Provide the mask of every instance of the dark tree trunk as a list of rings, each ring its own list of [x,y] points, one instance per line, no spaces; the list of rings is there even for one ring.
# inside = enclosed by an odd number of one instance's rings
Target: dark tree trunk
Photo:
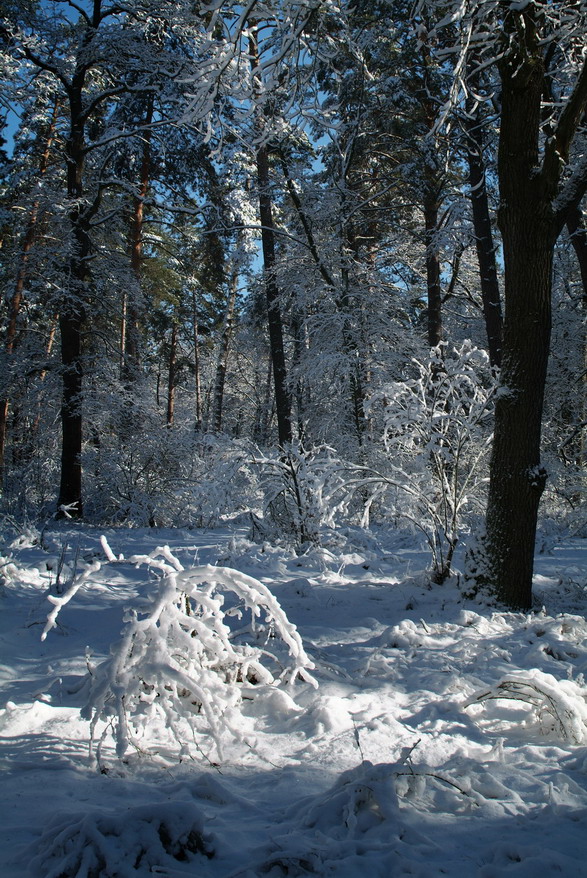
[[[563,223],[561,210],[555,216],[552,205],[559,191],[561,170],[568,158],[570,144],[587,102],[587,63],[550,139],[546,143],[540,168],[541,110],[545,70],[538,14],[533,3],[520,10],[507,11],[503,29],[511,42],[499,66],[502,86],[502,104],[498,164],[500,203],[498,218],[503,240],[505,273],[505,306],[501,382],[496,404],[494,443],[490,468],[490,483],[486,522],[486,569],[488,581],[497,597],[513,609],[528,609],[532,603],[532,576],[538,509],[547,476],[540,462],[541,423],[551,328],[551,299],[553,248]]]
[[[583,287],[582,298],[583,314],[587,313],[587,229],[583,212],[577,204],[573,204],[567,215],[566,224],[578,263]],[[584,333],[583,340],[583,371],[580,382],[582,396],[580,405],[583,423],[587,423],[587,340]],[[580,451],[578,455],[578,461],[583,467],[587,462],[587,440],[584,428],[580,432],[581,440]]]
[[[140,364],[139,337],[139,329],[142,309],[141,304],[141,287],[144,211],[144,203],[149,189],[151,174],[151,129],[147,127],[143,137],[143,143],[138,196],[135,200],[131,226],[130,242],[131,248],[131,266],[136,282],[136,289],[134,295],[124,294],[123,311],[124,316],[121,337],[123,376],[124,380],[131,380],[137,376]],[[153,96],[148,95],[144,124],[149,127],[153,120],[154,105]]]
[[[70,506],[70,515],[81,517],[83,513],[81,456],[82,450],[82,399],[83,381],[82,338],[86,315],[87,287],[89,276],[88,260],[91,250],[88,216],[84,214],[81,200],[83,195],[84,135],[81,94],[83,86],[83,78],[70,93],[71,119],[71,131],[66,145],[67,161],[67,181],[68,195],[72,202],[69,217],[71,233],[72,251],[69,267],[70,284],[67,297],[60,308],[59,321],[61,338],[62,386],[61,420],[62,430],[61,474],[58,506]],[[74,84],[79,77],[75,75]]]
[[[583,299],[584,307],[587,307],[587,229],[583,212],[578,205],[573,205],[569,211],[567,217],[566,224],[575,253],[579,267],[583,288]]]
[[[259,210],[262,229],[262,248],[263,252],[269,335],[273,373],[275,400],[279,442],[281,446],[292,442],[291,411],[291,401],[288,388],[281,313],[279,303],[279,291],[276,280],[275,238],[269,182],[269,166],[267,150],[264,146],[257,150],[256,158],[259,192]]]
[[[269,337],[272,364],[279,445],[283,446],[292,442],[291,400],[287,382],[287,374],[283,335],[283,328],[276,275],[276,257],[275,234],[270,186],[269,159],[267,147],[262,142],[256,150],[256,161],[260,219],[267,308]],[[252,68],[256,75],[261,75],[256,36],[254,30],[249,40]],[[262,136],[264,124],[262,116],[258,113],[258,133]]]
[[[430,347],[436,347],[442,340],[443,336],[442,315],[441,311],[442,303],[441,271],[439,254],[436,239],[438,231],[438,223],[439,207],[437,195],[434,191],[430,190],[424,194],[424,207],[427,287],[428,319],[428,343]]]
[[[166,418],[167,427],[172,427],[174,422],[175,404],[176,373],[177,369],[177,323],[174,319],[172,326],[168,367],[167,409]]]
[[[469,170],[470,195],[476,248],[480,274],[480,283],[490,362],[492,366],[501,366],[502,326],[501,302],[486,182],[485,164],[483,154],[483,135],[481,115],[478,110],[467,116],[465,121],[467,158]]]
[[[82,390],[83,382],[81,341],[82,337],[83,317],[73,304],[70,308],[62,308],[59,319],[61,338],[62,380],[62,400],[61,411],[62,433],[61,474],[59,496],[59,505],[71,506],[69,513],[74,517],[83,515],[81,486],[82,480],[81,458],[82,440]]]
[[[423,68],[420,98],[426,128],[430,136],[424,151],[422,202],[424,217],[424,241],[426,250],[425,258],[427,285],[427,339],[430,347],[437,347],[443,339],[441,268],[438,243],[439,221],[439,214],[442,202],[443,175],[437,152],[437,137],[431,137],[437,123],[438,105],[433,96],[436,92],[429,49],[425,44],[421,49]]]
[[[203,423],[202,402],[201,377],[200,354],[200,335],[197,311],[197,297],[195,289],[192,294],[193,333],[194,357],[195,400],[195,432],[201,432]]]
[[[92,26],[88,25],[82,39],[82,50],[70,83],[67,88],[70,116],[70,127],[65,146],[67,194],[70,204],[69,215],[71,250],[69,262],[69,286],[60,309],[59,322],[61,339],[62,385],[61,419],[62,433],[61,473],[58,506],[70,506],[69,515],[76,517],[83,516],[81,458],[83,437],[82,410],[83,373],[82,344],[87,305],[87,289],[90,278],[89,261],[91,246],[89,231],[91,218],[97,206],[93,208],[84,201],[85,127],[87,120],[83,99],[86,79],[89,69],[85,56],[100,20],[100,0],[94,0]]]
[[[218,433],[222,428],[222,415],[229,350],[233,332],[234,314],[238,284],[238,271],[236,266],[232,274],[229,298],[221,337],[215,377],[211,417],[211,431]]]

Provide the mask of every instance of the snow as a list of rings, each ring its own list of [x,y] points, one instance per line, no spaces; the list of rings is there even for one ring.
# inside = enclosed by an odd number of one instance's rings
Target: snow
[[[587,540],[567,538],[536,557],[535,613],[500,612],[483,601],[463,598],[457,578],[431,588],[425,573],[428,555],[399,532],[315,548],[301,556],[282,548],[249,543],[243,531],[91,530],[64,524],[44,536],[44,549],[28,535],[3,548],[0,626],[0,735],[3,818],[0,824],[0,874],[3,878],[154,875],[241,878],[296,876],[477,876],[481,878],[534,878],[536,874],[586,877],[585,840],[587,829],[587,637]],[[319,688],[308,680],[263,676],[232,704],[231,724],[239,723],[237,737],[224,728],[221,763],[210,736],[196,728],[183,748],[157,713],[138,715],[131,745],[119,759],[107,716],[98,720],[103,738],[99,769],[90,753],[90,723],[82,717],[98,667],[112,659],[133,615],[144,619],[171,582],[205,592],[203,603],[213,615],[230,604],[227,594],[248,596],[255,610],[263,605],[289,639],[282,654],[311,668]],[[61,566],[61,594],[50,593],[63,544],[79,546],[77,570]],[[159,559],[165,570],[129,562],[129,557]],[[217,614],[204,634],[220,629]],[[225,617],[227,624],[243,623],[236,615]]]

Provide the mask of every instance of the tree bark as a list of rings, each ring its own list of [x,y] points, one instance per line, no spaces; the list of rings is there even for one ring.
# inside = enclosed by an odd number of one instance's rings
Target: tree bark
[[[87,286],[89,279],[88,257],[91,251],[91,242],[89,234],[89,218],[83,209],[84,129],[82,95],[84,78],[76,71],[69,94],[70,100],[71,124],[69,137],[66,144],[67,166],[67,193],[72,205],[69,214],[72,251],[69,264],[70,285],[67,296],[60,309],[59,320],[61,339],[62,385],[61,420],[62,432],[61,472],[58,505],[69,507],[69,514],[75,517],[83,516],[81,458],[83,437],[82,422],[82,396],[83,382],[82,337],[86,316]]]
[[[203,422],[202,407],[201,375],[200,356],[200,336],[197,309],[197,298],[196,291],[193,289],[192,298],[193,330],[194,360],[195,398],[196,415],[195,420],[195,432],[201,432]]]
[[[269,157],[267,147],[262,141],[256,150],[256,162],[263,259],[268,320],[269,339],[272,364],[279,445],[283,446],[292,442],[291,401],[288,385],[281,312],[279,302],[279,290],[276,277],[276,261],[275,228],[273,219],[269,167]],[[252,69],[257,76],[260,69],[257,41],[254,28],[249,40]],[[257,111],[258,134],[262,135],[264,126],[262,116]]]
[[[424,196],[424,209],[425,231],[427,289],[428,311],[428,343],[430,347],[436,347],[442,340],[443,336],[442,315],[441,311],[442,305],[441,270],[438,249],[435,239],[438,231],[438,221],[439,207],[436,193],[429,189]]]
[[[81,455],[82,445],[82,397],[83,381],[82,358],[82,330],[84,322],[83,312],[73,304],[68,307],[63,307],[59,316],[61,339],[62,381],[62,397],[61,412],[62,434],[61,474],[58,506],[68,506],[71,517],[81,517],[83,513],[81,488],[82,480]]]
[[[494,443],[490,467],[490,483],[486,522],[486,578],[498,599],[514,609],[528,609],[532,603],[532,576],[538,508],[547,477],[540,461],[541,424],[551,328],[551,297],[553,250],[562,224],[552,207],[560,185],[560,175],[587,96],[582,77],[587,76],[587,64],[575,90],[560,114],[558,124],[544,150],[544,157],[540,166],[541,112],[545,68],[536,8],[531,3],[520,10],[507,11],[503,28],[510,42],[499,66],[502,86],[502,102],[498,165],[500,200],[498,219],[503,239],[505,272],[505,309],[501,382],[496,403]]]
[[[137,376],[140,364],[139,337],[140,316],[142,310],[140,300],[142,295],[141,289],[143,236],[144,216],[144,204],[149,188],[151,176],[151,146],[152,132],[149,127],[153,121],[154,103],[153,97],[150,93],[147,97],[147,104],[144,123],[147,127],[143,136],[143,144],[138,195],[135,199],[131,227],[131,266],[136,282],[136,290],[129,296],[124,292],[123,311],[124,316],[121,337],[123,378],[130,381]]]
[[[567,215],[566,225],[577,260],[583,287],[582,300],[583,314],[587,313],[587,229],[583,212],[578,204],[573,204]],[[580,381],[581,391],[581,420],[587,424],[587,338],[583,335],[583,370]],[[580,431],[581,441],[580,452],[578,456],[579,463],[584,466],[587,461],[587,441],[585,429]]]
[[[172,325],[168,366],[167,410],[166,417],[166,422],[168,428],[172,427],[174,422],[175,404],[176,373],[177,369],[177,322],[174,318]]]
[[[422,205],[424,216],[424,227],[425,258],[427,285],[427,339],[430,347],[437,347],[443,339],[441,267],[438,243],[439,221],[439,214],[442,202],[442,172],[437,154],[438,140],[435,136],[425,145],[424,154]],[[432,97],[435,93],[429,48],[425,44],[421,49],[423,68],[420,99],[424,116],[424,122],[430,137],[437,123],[438,104]]]
[[[229,296],[220,343],[220,348],[216,368],[211,417],[211,428],[213,432],[219,433],[222,428],[222,415],[227,367],[229,350],[233,332],[234,314],[238,284],[238,269],[236,265],[232,273]]]
[[[60,308],[59,321],[61,339],[62,385],[61,417],[62,435],[61,470],[58,507],[68,506],[71,517],[83,517],[82,493],[82,472],[81,459],[83,440],[82,407],[83,374],[82,345],[83,332],[87,314],[87,290],[90,279],[89,258],[91,252],[90,221],[97,207],[84,202],[85,132],[87,116],[84,106],[84,94],[87,76],[91,66],[88,54],[90,45],[101,20],[101,0],[94,0],[92,21],[87,23],[75,69],[66,90],[69,103],[70,125],[65,147],[67,195],[70,203],[69,214],[71,253],[69,260],[69,287]]]
[[[569,211],[567,217],[566,224],[575,253],[579,267],[583,288],[583,304],[587,309],[587,229],[583,212],[578,205],[573,205]]]

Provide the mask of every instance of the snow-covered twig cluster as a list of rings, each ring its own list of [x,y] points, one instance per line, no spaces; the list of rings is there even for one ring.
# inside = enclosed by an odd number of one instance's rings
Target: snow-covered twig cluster
[[[462,706],[467,707],[492,700],[512,700],[529,704],[537,719],[540,727],[545,733],[552,731],[564,739],[574,744],[585,744],[587,740],[587,689],[572,680],[562,680],[536,669],[530,669],[523,675],[507,675],[487,689],[473,693]]]
[[[253,462],[259,467],[264,495],[264,521],[277,532],[280,538],[293,542],[297,548],[319,543],[321,528],[334,526],[337,514],[343,510],[347,498],[344,487],[347,474],[343,464],[330,447],[322,446],[306,451],[298,443],[293,443],[281,454],[257,454]]]
[[[387,385],[371,399],[371,409],[382,407],[385,445],[390,460],[391,476],[387,483],[400,491],[397,502],[398,512],[424,531],[432,551],[434,579],[441,582],[450,574],[453,554],[459,538],[463,513],[478,496],[483,482],[482,465],[486,459],[491,438],[491,416],[496,384],[490,372],[487,354],[467,342],[450,352],[442,345],[432,350],[428,362],[411,361],[417,375]]]
[[[103,720],[106,724],[99,734],[98,761],[102,743],[111,732],[115,737],[117,754],[121,759],[132,744],[136,746],[138,731],[162,721],[185,752],[189,752],[189,740],[201,751],[200,737],[211,736],[218,760],[223,758],[222,740],[225,732],[234,739],[242,739],[241,703],[270,687],[293,683],[297,678],[317,686],[311,672],[314,665],[305,651],[297,631],[267,587],[254,578],[229,568],[207,565],[186,570],[165,546],[147,556],[133,556],[130,561],[162,572],[155,593],[141,612],[132,609],[128,614],[122,640],[112,648],[110,657],[90,671],[89,693],[82,715],[90,721],[93,741]],[[229,618],[239,625],[231,628]]]

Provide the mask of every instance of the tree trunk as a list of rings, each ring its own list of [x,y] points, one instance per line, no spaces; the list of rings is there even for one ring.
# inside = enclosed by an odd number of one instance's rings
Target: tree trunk
[[[58,314],[52,320],[52,321],[45,349],[45,353],[48,360],[51,355],[55,339],[58,323]],[[43,404],[40,400],[37,405],[37,412],[32,427],[32,434],[36,435],[41,421]],[[41,383],[45,380],[47,373],[47,368],[43,368],[39,376],[39,380]]]
[[[82,396],[83,382],[82,337],[86,315],[87,287],[89,279],[88,259],[91,249],[89,233],[89,220],[80,207],[80,201],[83,193],[82,180],[84,160],[84,146],[83,127],[79,121],[81,112],[81,91],[76,102],[71,97],[72,129],[67,144],[68,174],[68,194],[73,204],[69,216],[72,246],[69,270],[70,283],[67,298],[62,304],[59,316],[61,338],[62,386],[61,420],[62,430],[61,476],[58,505],[70,507],[69,515],[82,517],[82,473],[81,464],[82,442]]]
[[[168,367],[168,381],[167,404],[166,423],[169,428],[173,426],[174,421],[175,403],[176,374],[177,360],[177,321],[174,319],[172,326]]]
[[[587,229],[583,212],[576,203],[571,208],[567,216],[566,224],[579,266],[583,290],[582,296],[583,314],[587,313]],[[587,424],[587,339],[583,336],[583,371],[580,382],[582,396],[581,401],[581,420]],[[587,461],[587,443],[586,430],[581,429],[581,445],[579,457],[580,464],[584,466]]]
[[[196,417],[195,418],[195,431],[199,433],[202,429],[203,418],[202,413],[201,371],[200,362],[200,355],[199,326],[197,312],[197,298],[195,289],[192,294],[193,328],[194,360],[195,394]]]
[[[427,287],[428,311],[428,343],[430,347],[435,347],[442,341],[443,333],[441,308],[442,304],[441,272],[440,261],[436,239],[438,231],[438,219],[439,207],[437,195],[433,190],[427,190],[424,196],[424,207]]]
[[[579,267],[583,288],[583,297],[584,307],[587,307],[587,229],[583,212],[578,205],[573,205],[567,216],[566,224],[575,253]]]
[[[81,58],[94,36],[95,28],[88,25],[81,42],[82,50],[70,83],[67,89],[70,115],[70,127],[65,146],[67,195],[70,202],[69,217],[70,232],[69,285],[60,308],[59,319],[61,339],[62,385],[61,419],[62,435],[61,473],[58,506],[69,506],[69,516],[78,517],[83,516],[82,495],[82,474],[81,461],[83,434],[82,427],[82,399],[83,381],[82,338],[88,298],[87,291],[90,275],[88,262],[91,250],[90,221],[95,209],[84,203],[85,127],[87,119],[84,106],[85,81],[89,68]],[[99,22],[100,0],[94,0],[94,21]]]
[[[258,401],[257,411],[255,420],[254,437],[256,442],[262,445],[267,443],[269,438],[269,429],[272,418],[272,396],[271,392],[273,367],[270,355],[267,359],[267,369],[262,398]]]
[[[81,485],[82,479],[81,460],[82,438],[82,394],[83,374],[82,369],[81,348],[83,317],[73,304],[68,308],[63,308],[60,314],[59,321],[61,337],[62,381],[62,400],[61,411],[62,435],[61,474],[58,505],[71,507],[68,513],[74,517],[83,515]]]
[[[272,212],[272,203],[270,187],[269,160],[267,147],[261,142],[256,151],[256,163],[262,243],[270,348],[272,364],[279,444],[283,446],[292,442],[291,401],[287,383],[287,375],[283,335],[283,330],[276,273],[276,262],[275,229]],[[260,69],[257,40],[254,29],[249,41],[252,69],[258,77]],[[261,114],[257,112],[258,134],[262,136],[264,124]]]
[[[288,388],[281,312],[279,304],[279,291],[276,280],[275,236],[272,214],[272,206],[269,185],[269,166],[267,149],[263,146],[257,150],[256,160],[259,190],[259,208],[262,231],[262,248],[264,260],[264,266],[269,335],[273,373],[275,400],[279,442],[280,446],[291,443],[292,439],[291,414],[291,402]]]
[[[424,44],[421,48],[423,67],[422,89],[420,98],[424,116],[424,121],[430,138],[424,150],[425,165],[422,172],[424,180],[422,199],[425,226],[424,239],[426,251],[425,258],[427,285],[427,340],[430,347],[437,347],[443,339],[441,268],[438,243],[439,221],[439,213],[442,202],[442,172],[437,151],[439,146],[437,137],[431,137],[437,122],[438,104],[433,98],[435,92],[429,48]]]
[[[143,136],[143,144],[138,195],[134,202],[130,239],[131,243],[131,266],[136,282],[136,290],[129,296],[124,292],[123,311],[124,315],[121,342],[124,379],[131,380],[137,376],[140,364],[139,339],[139,329],[141,313],[141,297],[142,253],[144,217],[144,204],[149,188],[151,173],[151,146],[152,132],[148,127]],[[148,94],[144,125],[148,126],[152,123],[154,108],[153,96]]]
[[[553,250],[556,237],[556,225],[551,206],[552,192],[543,177],[537,175],[544,65],[530,13],[526,18],[528,41],[524,53],[513,50],[500,64],[502,87],[502,107],[498,164],[500,203],[498,218],[503,240],[505,272],[505,305],[501,381],[496,403],[494,441],[490,469],[490,483],[486,522],[486,556],[488,580],[497,598],[513,609],[529,609],[532,603],[532,575],[538,508],[547,476],[540,463],[541,425],[551,326],[551,293]]]
[[[211,419],[211,428],[213,432],[219,433],[222,428],[222,414],[229,349],[233,331],[234,314],[238,284],[238,270],[236,265],[232,274],[229,297],[220,344],[215,377]]]

